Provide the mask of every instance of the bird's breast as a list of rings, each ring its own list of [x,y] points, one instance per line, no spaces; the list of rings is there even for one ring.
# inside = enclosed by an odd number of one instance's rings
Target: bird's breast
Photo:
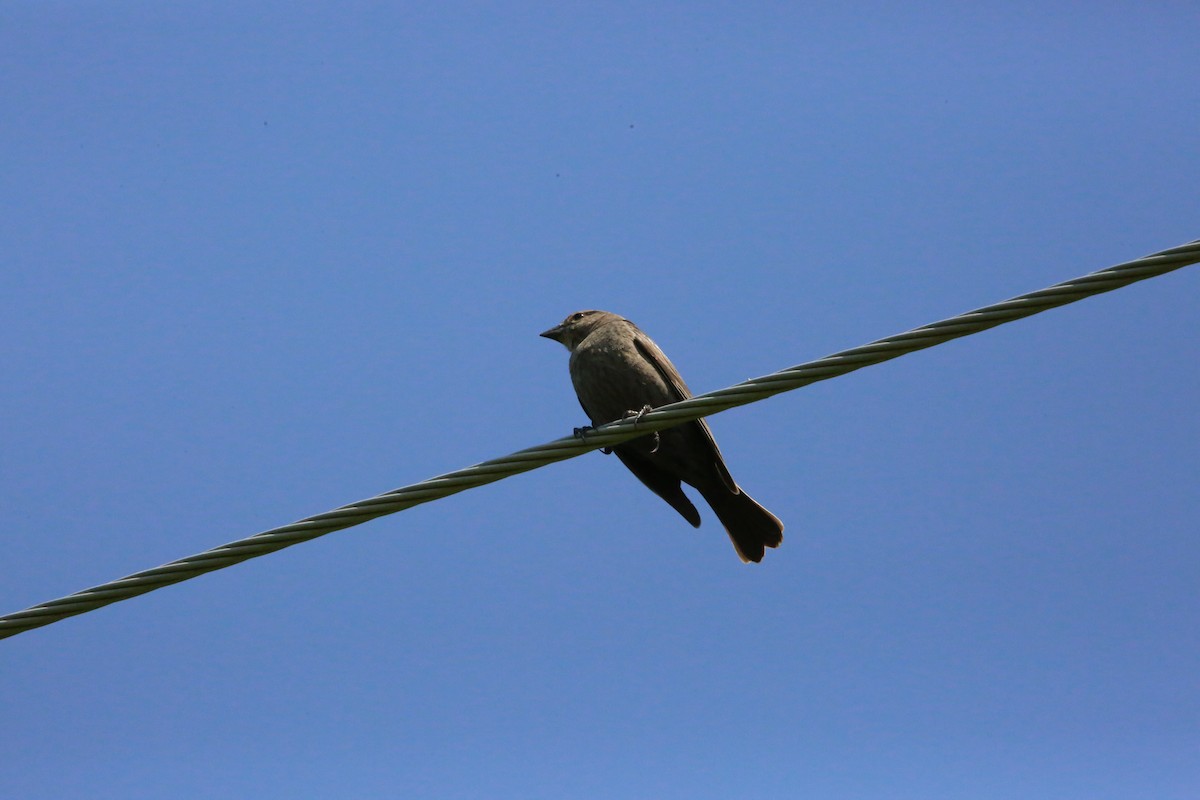
[[[581,403],[592,419],[593,424],[601,424],[622,418],[627,412],[640,410],[647,405],[655,407],[671,402],[675,399],[656,369],[642,358],[631,341],[604,341],[584,344],[576,348],[570,359],[570,371],[573,385]]]

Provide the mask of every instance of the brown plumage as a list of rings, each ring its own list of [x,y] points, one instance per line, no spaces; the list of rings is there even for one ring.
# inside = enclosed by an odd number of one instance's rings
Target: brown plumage
[[[705,420],[696,420],[618,445],[613,450],[634,475],[697,528],[702,518],[680,486],[683,481],[699,491],[726,529],[741,560],[761,562],[765,547],[776,547],[782,542],[782,522],[741,490],[731,476]],[[588,310],[571,314],[561,323],[539,335],[562,343],[570,352],[570,373],[579,401],[594,426],[617,420],[648,406],[655,408],[693,396],[675,367],[653,341],[628,320],[606,311]]]

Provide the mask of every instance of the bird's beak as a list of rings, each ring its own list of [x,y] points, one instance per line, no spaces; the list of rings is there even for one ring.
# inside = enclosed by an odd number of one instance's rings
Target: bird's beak
[[[562,343],[562,326],[561,324],[538,334],[542,337],[550,339]]]

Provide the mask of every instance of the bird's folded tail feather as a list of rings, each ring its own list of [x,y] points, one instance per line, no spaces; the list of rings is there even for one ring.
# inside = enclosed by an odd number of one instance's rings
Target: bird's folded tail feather
[[[743,562],[761,562],[766,547],[775,548],[781,544],[783,537],[783,525],[781,521],[743,491],[732,493],[722,487],[702,493],[729,535],[737,553]]]

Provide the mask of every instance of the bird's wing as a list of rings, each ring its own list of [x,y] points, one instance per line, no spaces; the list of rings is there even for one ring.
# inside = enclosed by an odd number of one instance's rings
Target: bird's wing
[[[614,451],[623,464],[646,486],[665,501],[680,514],[694,527],[700,527],[701,519],[698,511],[682,490],[680,479],[640,456],[636,452],[623,449],[619,446]]]
[[[634,344],[639,353],[653,366],[673,392],[678,400],[690,398],[692,394],[686,385],[677,369],[661,349],[650,339],[639,331],[634,336]]]
[[[692,395],[679,372],[669,359],[655,343],[639,331],[634,338],[635,346],[640,354],[653,366],[676,396],[675,401],[687,399]],[[736,494],[741,491],[729,472],[709,427],[702,418],[687,425],[694,425],[699,431],[704,441],[711,447],[718,476],[730,491]]]

